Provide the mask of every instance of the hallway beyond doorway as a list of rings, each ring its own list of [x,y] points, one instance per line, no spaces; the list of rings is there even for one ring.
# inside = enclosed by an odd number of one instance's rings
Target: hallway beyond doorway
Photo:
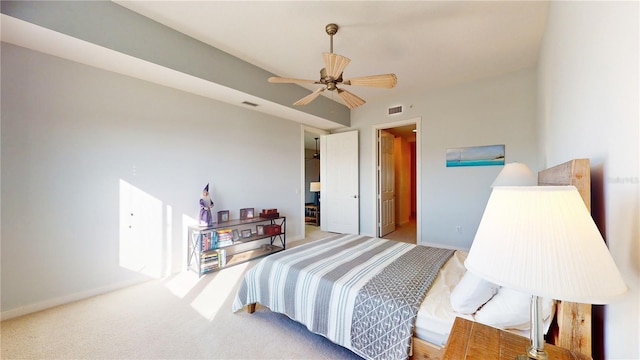
[[[416,218],[412,217],[409,222],[402,225],[397,225],[394,231],[383,237],[387,239],[403,242],[414,244],[418,244],[417,243]]]

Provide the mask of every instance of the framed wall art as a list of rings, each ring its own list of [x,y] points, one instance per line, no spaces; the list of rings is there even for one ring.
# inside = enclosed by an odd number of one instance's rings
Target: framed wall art
[[[481,146],[457,148],[451,148],[446,150],[446,167],[479,166],[505,165],[505,145],[491,145],[489,146]]]

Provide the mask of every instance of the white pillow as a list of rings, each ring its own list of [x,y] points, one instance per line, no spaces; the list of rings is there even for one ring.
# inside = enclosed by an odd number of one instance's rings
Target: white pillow
[[[488,301],[498,292],[499,286],[483,279],[469,271],[468,270],[452,292],[450,298],[452,309],[457,312],[463,314],[473,314],[484,304]]]
[[[503,329],[509,329],[526,330],[530,328],[530,321],[531,295],[514,290],[502,287],[495,296],[474,314],[474,319],[478,322],[495,327]],[[551,315],[553,304],[552,300],[543,299],[543,319],[547,319]]]

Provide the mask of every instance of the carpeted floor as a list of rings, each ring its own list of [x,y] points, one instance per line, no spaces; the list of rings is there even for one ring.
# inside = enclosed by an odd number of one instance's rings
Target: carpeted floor
[[[232,314],[231,305],[242,276],[257,260],[199,277],[192,273],[182,273],[166,279],[151,281],[124,289],[7,321],[1,322],[1,359],[263,359],[361,359],[352,352],[308,331],[305,327],[280,314],[273,313],[259,305],[254,315],[242,311]]]
[[[261,359],[361,359],[352,352],[308,331],[305,327],[283,315],[274,313],[259,305],[254,315],[241,311],[233,314],[230,309],[241,278],[258,260],[249,262],[198,278],[194,273],[186,272],[164,279],[146,282],[142,284],[25,316],[0,323],[1,359]],[[306,238],[288,245],[291,247],[330,235],[314,226],[306,226]]]

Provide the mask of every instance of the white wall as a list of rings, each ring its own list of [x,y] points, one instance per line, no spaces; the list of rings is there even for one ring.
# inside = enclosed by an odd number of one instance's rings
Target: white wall
[[[421,209],[420,217],[422,238],[418,242],[425,244],[436,244],[457,248],[469,249],[490,193],[490,185],[503,166],[446,168],[445,155],[447,148],[502,144],[506,145],[506,162],[518,161],[527,164],[533,171],[537,171],[535,115],[536,105],[536,73],[534,69],[527,69],[515,73],[435,91],[412,94],[401,94],[393,95],[383,101],[368,101],[367,106],[355,109],[352,114],[352,128],[359,129],[360,153],[360,225],[361,233],[375,235],[375,218],[373,193],[375,185],[374,147],[372,143],[372,127],[377,124],[421,117],[421,151],[422,183],[419,184]],[[387,116],[387,107],[403,104],[405,111],[401,116]],[[456,233],[456,226],[462,226],[462,233]]]
[[[287,232],[290,239],[300,236],[302,193],[300,188],[301,168],[301,133],[299,124],[57,58],[3,43],[2,48],[2,129],[2,230],[1,236],[2,295],[1,302],[3,318],[18,315],[184,269],[187,226],[197,217],[202,187],[209,182],[215,204],[214,211],[226,209],[236,218],[241,207],[277,208],[288,217]]]
[[[589,158],[592,166],[592,192],[593,214],[609,246],[611,252],[630,290],[623,299],[605,308],[605,354],[608,359],[640,359],[640,296],[640,205],[639,176],[640,163],[639,90],[639,2],[629,2],[552,2],[539,65],[540,167],[551,166],[576,157]]]

